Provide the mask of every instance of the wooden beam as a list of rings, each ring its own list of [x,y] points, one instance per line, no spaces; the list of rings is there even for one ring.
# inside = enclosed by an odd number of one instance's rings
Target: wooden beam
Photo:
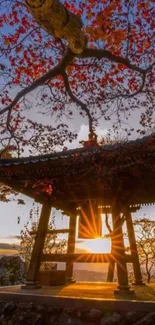
[[[101,210],[103,214],[108,214],[106,213],[111,214],[111,207],[107,207],[103,206],[104,207],[100,207]],[[140,205],[135,205],[137,206],[133,206],[129,207],[129,209],[130,213],[134,213],[138,210],[140,209]]]
[[[83,254],[76,253],[72,254],[42,254],[41,261],[44,262],[69,262],[71,261],[75,263],[108,263],[113,260],[113,256],[110,254]],[[126,254],[125,257],[126,263],[130,263],[132,260],[132,259],[131,255]]]
[[[63,233],[63,234],[65,233],[69,233],[69,229],[52,229],[54,230],[49,230],[48,229],[47,234],[59,234]],[[30,235],[36,235],[37,231],[30,231]]]

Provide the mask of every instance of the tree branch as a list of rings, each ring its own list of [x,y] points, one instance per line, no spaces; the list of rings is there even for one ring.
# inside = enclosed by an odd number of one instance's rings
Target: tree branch
[[[94,58],[101,59],[106,58],[113,62],[123,64],[130,69],[131,69],[140,73],[145,73],[149,71],[151,67],[144,69],[133,64],[130,61],[127,57],[125,58],[113,54],[109,51],[102,49],[98,49],[86,48],[87,42],[85,34],[82,30],[83,24],[81,18],[74,14],[69,10],[65,6],[65,5],[58,0],[24,0],[31,13],[38,24],[40,26],[47,31],[47,33],[51,35],[55,38],[68,40],[69,47],[74,54],[78,55],[82,58]]]
[[[76,54],[80,54],[85,49],[87,42],[86,36],[82,30],[82,26],[83,24],[81,18],[74,14],[69,10],[58,0],[25,0],[26,4],[37,23],[50,34],[54,37],[60,39],[64,38],[67,41],[72,52]]]
[[[62,74],[62,76],[64,80],[64,84],[67,92],[70,97],[73,101],[74,102],[79,106],[80,106],[83,111],[85,112],[88,117],[89,121],[89,129],[90,133],[93,132],[93,119],[88,108],[86,104],[84,103],[74,95],[71,89],[69,82],[67,73],[64,71]]]
[[[123,58],[123,57],[112,54],[111,52],[103,49],[94,49],[88,48],[83,51],[83,53],[78,57],[85,58],[92,58],[101,59],[105,58],[113,62],[115,62],[119,64],[123,64],[130,69],[134,71],[136,71],[143,74],[147,72],[152,68],[150,67],[146,69],[143,69],[131,63],[128,58]]]
[[[6,107],[0,110],[0,115],[12,110],[14,106],[18,103],[21,98],[37,88],[37,87],[41,86],[47,81],[61,74],[73,59],[74,58],[74,54],[69,50],[67,50],[67,51],[60,63],[55,66],[55,67],[51,69],[45,74],[39,78],[37,79],[27,87],[23,89],[19,92],[18,93],[10,104]]]
[[[93,129],[92,126],[92,118],[88,109],[86,105],[77,98],[72,92],[69,84],[68,77],[65,71],[66,67],[70,64],[75,57],[84,58],[92,58],[92,57],[100,59],[102,58],[106,58],[113,62],[115,62],[120,63],[125,65],[130,69],[138,72],[143,74],[143,77],[151,68],[151,67],[147,69],[143,69],[131,64],[129,60],[126,58],[114,55],[108,51],[104,50],[92,49],[86,49],[82,54],[78,56],[73,53],[68,49],[59,64],[57,64],[54,68],[50,69],[47,73],[42,76],[34,81],[32,84],[18,92],[18,93],[10,104],[6,107],[0,110],[0,115],[4,114],[6,112],[11,111],[14,106],[18,103],[21,98],[37,88],[38,87],[42,85],[49,80],[59,75],[62,75],[64,79],[65,86],[68,93],[74,102],[75,102],[81,107],[83,111],[85,111],[89,119],[89,123],[90,131]],[[142,89],[144,85],[145,81],[145,76],[142,81],[142,84],[140,88],[134,95],[134,96],[139,93]]]
[[[69,10],[58,0],[25,0],[26,4],[37,23],[51,35],[56,38],[61,39],[67,40],[69,47],[74,54],[78,55],[82,58],[94,58],[101,59],[106,58],[113,62],[123,64],[130,69],[131,69],[140,73],[146,73],[151,67],[144,69],[133,64],[130,61],[127,57],[125,58],[113,54],[109,51],[102,49],[98,49],[86,48],[87,40],[84,32],[82,29],[83,24],[81,18],[74,14]]]

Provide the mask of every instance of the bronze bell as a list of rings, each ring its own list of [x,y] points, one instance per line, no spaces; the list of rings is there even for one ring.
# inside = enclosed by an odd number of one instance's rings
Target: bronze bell
[[[94,239],[102,236],[102,224],[101,211],[97,204],[93,204],[90,200],[89,202],[77,208],[79,217],[78,234],[78,238],[83,239]]]

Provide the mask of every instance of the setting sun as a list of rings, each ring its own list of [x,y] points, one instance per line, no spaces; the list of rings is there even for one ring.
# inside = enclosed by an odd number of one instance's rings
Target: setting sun
[[[84,249],[86,249],[88,252],[93,253],[99,254],[102,253],[110,253],[111,249],[111,243],[109,239],[105,238],[97,238],[95,239],[89,239],[83,240],[83,242],[78,244],[78,247]]]
[[[83,239],[82,241],[78,242],[78,234],[79,220],[79,216],[77,216],[76,233],[77,247],[83,250],[83,249],[87,251],[89,253],[94,253],[99,254],[110,253],[111,251],[111,242],[110,238],[104,237],[100,237],[89,239]],[[101,214],[102,220],[102,234],[106,235],[108,234],[108,230],[106,229],[104,216],[102,215]]]

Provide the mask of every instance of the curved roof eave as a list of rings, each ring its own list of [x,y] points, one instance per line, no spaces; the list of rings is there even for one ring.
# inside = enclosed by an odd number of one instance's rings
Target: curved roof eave
[[[85,147],[72,149],[66,151],[56,152],[48,154],[18,158],[13,158],[9,159],[5,158],[0,158],[0,167],[6,166],[7,167],[16,166],[22,164],[27,165],[25,164],[34,163],[45,162],[47,161],[56,160],[60,158],[66,159],[73,156],[77,153],[80,154],[80,153],[84,156],[86,156],[91,153],[98,153],[101,149],[105,151],[113,151],[117,150],[121,148],[127,148],[129,145],[134,147],[135,146],[145,144],[149,139],[154,138],[155,141],[155,132],[150,135],[127,142],[111,144],[106,144],[101,146],[95,145],[89,147]]]

